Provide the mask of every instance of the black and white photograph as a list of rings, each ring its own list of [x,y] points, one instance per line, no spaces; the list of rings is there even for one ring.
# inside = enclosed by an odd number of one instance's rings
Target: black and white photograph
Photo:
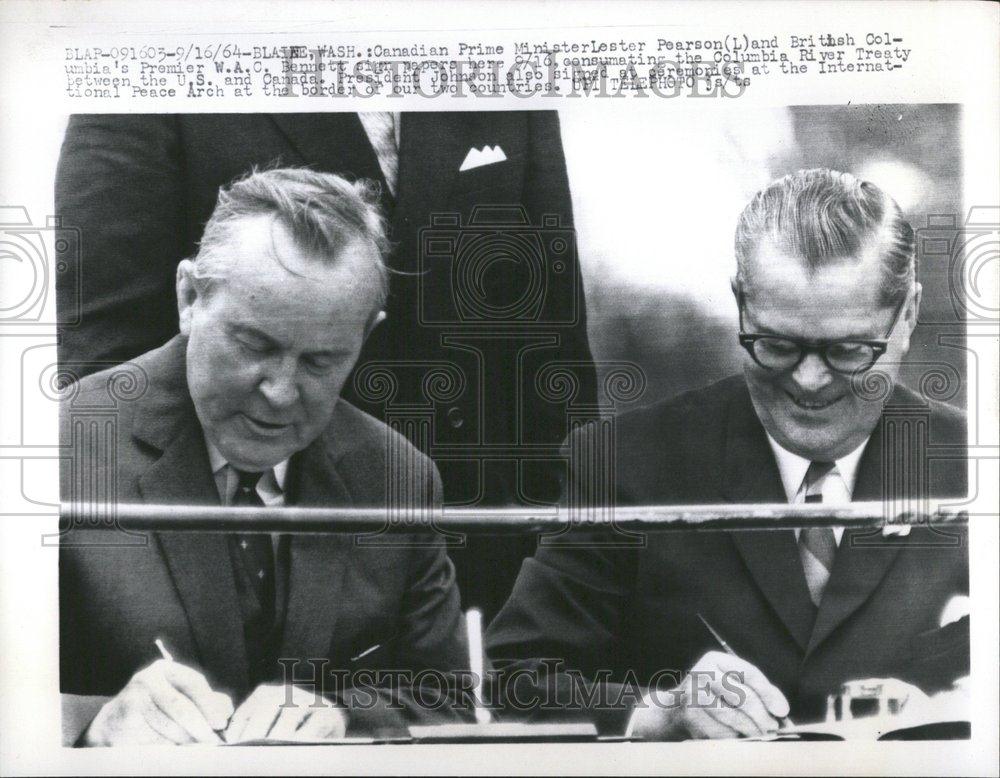
[[[901,88],[945,58],[932,29],[937,3],[858,3],[871,18],[834,29],[783,2],[692,4],[628,5],[575,20],[565,3],[517,7],[541,25],[467,24],[478,4],[449,4],[461,22],[383,29],[360,3],[291,4],[281,33],[207,17],[203,33],[161,15],[122,17],[120,3],[93,5],[121,33],[113,43],[77,2],[5,26],[4,38],[37,40],[52,84],[37,132],[18,114],[1,158],[18,190],[3,186],[1,343],[6,371],[0,481],[3,485],[3,717],[10,773],[514,773],[997,774],[997,275],[1000,240],[996,60],[986,61],[981,91]],[[955,23],[970,34],[976,17],[998,29],[995,9],[957,2]],[[756,19],[750,9],[793,14],[802,31]],[[881,23],[893,8],[915,13],[892,31]],[[40,149],[36,164],[13,144]]]

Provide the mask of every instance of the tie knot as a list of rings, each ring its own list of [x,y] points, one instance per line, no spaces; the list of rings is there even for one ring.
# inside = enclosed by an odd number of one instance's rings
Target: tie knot
[[[833,470],[835,466],[835,462],[812,461],[807,469],[805,477],[805,481],[807,488],[818,483],[820,481]]]
[[[238,489],[254,492],[264,472],[249,472],[236,469],[238,480]]]

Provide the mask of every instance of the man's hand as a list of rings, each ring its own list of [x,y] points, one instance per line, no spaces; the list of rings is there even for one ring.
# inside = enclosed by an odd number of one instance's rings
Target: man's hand
[[[204,676],[196,670],[173,661],[161,659],[135,674],[121,692],[102,707],[86,732],[84,742],[89,746],[204,743],[217,744],[221,742],[216,730],[223,731],[233,710],[232,702],[227,695],[212,690]]]
[[[224,735],[227,742],[265,739],[286,740],[317,740],[343,737],[346,731],[347,720],[344,711],[310,691],[296,686],[287,687],[283,685],[260,685],[236,710]]]
[[[727,738],[761,735],[778,730],[780,718],[788,716],[790,706],[781,691],[771,684],[759,669],[744,660],[723,652],[712,651],[701,657],[686,677],[673,689],[665,692],[650,690],[643,702],[643,706],[635,711],[629,725],[629,734],[643,739],[660,740],[695,738]]]

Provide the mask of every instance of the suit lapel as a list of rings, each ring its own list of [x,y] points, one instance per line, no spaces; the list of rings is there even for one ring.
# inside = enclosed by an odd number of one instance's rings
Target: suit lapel
[[[809,654],[832,634],[834,630],[852,615],[874,592],[895,560],[904,541],[896,539],[889,543],[878,531],[864,530],[846,530],[843,536],[834,561],[834,568],[824,591],[808,647]]]
[[[139,477],[139,490],[145,502],[153,504],[216,505],[220,503],[216,486],[213,478],[201,428],[192,410],[190,418],[178,422],[169,441],[164,444],[161,456]]]
[[[315,170],[333,172],[351,179],[365,178],[380,182],[383,207],[388,211],[392,209],[392,197],[380,168],[377,156],[356,112],[341,113],[309,114],[271,114],[270,118],[285,137],[304,163]]]
[[[463,155],[468,149],[463,144],[459,125],[460,119],[435,113],[405,113],[402,121],[399,154],[399,182],[397,202],[391,218],[391,233],[398,240],[413,231],[430,225],[412,223],[415,216],[425,220],[428,214],[452,210],[449,197],[452,184],[457,178]],[[396,256],[397,269],[411,271],[418,270],[416,256]],[[419,242],[412,248],[419,251]]]
[[[874,592],[895,560],[905,540],[884,538],[880,529],[845,530],[834,561],[834,566],[821,601],[809,647],[810,653],[860,607]],[[853,501],[882,501],[884,497],[882,487],[882,425],[880,421],[873,432],[859,463],[853,495]]]
[[[742,556],[751,575],[789,632],[804,651],[808,645],[816,610],[809,597],[794,535],[790,530],[769,531],[769,530],[731,533],[733,541]]]
[[[219,500],[201,430],[188,395],[184,367],[184,340],[175,337],[158,355],[149,368],[149,396],[136,417],[132,436],[163,452],[139,478],[139,491],[144,502],[152,504],[219,505]],[[212,681],[220,687],[234,691],[246,689],[248,681],[248,668],[243,638],[243,629],[225,534],[219,533],[183,533],[159,532],[156,537],[189,622],[201,663],[213,676]]]
[[[855,502],[868,501],[884,501],[886,497],[883,490],[882,471],[882,444],[883,438],[882,431],[883,423],[881,418],[872,433],[859,461],[851,500]]]
[[[803,649],[807,647],[815,616],[815,609],[810,599],[794,535],[791,530],[765,530],[758,531],[732,532],[730,536],[743,559],[751,576],[788,630]],[[726,499],[736,503],[783,503],[787,501],[774,457],[745,387],[741,386],[728,408],[726,449],[724,468]]]
[[[353,535],[338,534],[334,535],[293,535],[290,539],[290,569],[288,573],[287,605],[282,640],[282,655],[309,658],[327,658],[334,633],[338,614],[345,606],[339,596],[344,590],[344,578],[347,573],[354,542]],[[336,471],[336,456],[329,446],[328,436],[324,435],[292,460],[287,498],[291,504],[307,507],[351,506],[353,502],[350,492]]]
[[[208,670],[212,685],[239,694],[248,689],[248,664],[244,640],[243,626],[227,544],[227,536],[222,533],[169,533],[158,533],[157,538],[186,613],[203,666]]]

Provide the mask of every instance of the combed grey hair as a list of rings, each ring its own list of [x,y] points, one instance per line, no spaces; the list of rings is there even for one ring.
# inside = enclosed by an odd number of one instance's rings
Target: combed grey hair
[[[265,170],[255,169],[220,190],[215,208],[205,227],[195,260],[194,276],[199,280],[213,283],[226,277],[231,260],[226,249],[243,218],[271,215],[287,228],[296,244],[310,256],[322,258],[327,263],[335,263],[345,247],[360,240],[368,243],[375,249],[374,272],[377,284],[376,301],[378,308],[383,307],[388,295],[388,270],[384,260],[390,248],[385,219],[378,204],[377,186],[366,180],[351,182],[336,174],[319,172],[304,168],[280,168]]]
[[[881,256],[881,304],[888,306],[897,305],[912,288],[916,278],[916,257],[914,232],[894,200],[873,184],[849,174],[828,169],[811,169],[796,172],[776,180],[757,193],[741,214],[735,236],[738,282],[743,290],[751,287],[752,269],[757,247],[762,239],[767,239],[786,254],[802,258],[810,269],[817,269],[840,260],[858,256],[868,247],[875,246]]]

